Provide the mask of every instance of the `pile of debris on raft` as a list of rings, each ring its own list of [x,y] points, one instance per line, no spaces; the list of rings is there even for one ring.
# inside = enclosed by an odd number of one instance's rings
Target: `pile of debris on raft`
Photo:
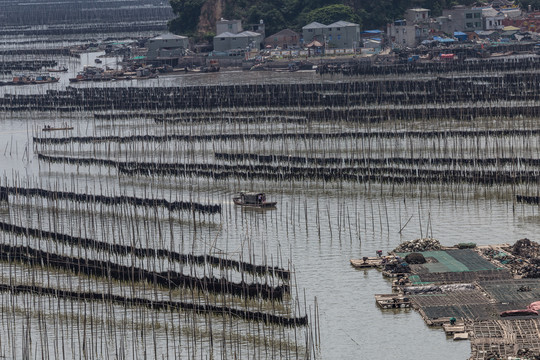
[[[525,238],[520,240],[519,240],[513,245],[505,249],[511,254],[519,258],[512,266],[515,274],[523,278],[540,278],[540,244]]]
[[[536,242],[530,240],[526,238],[519,240],[513,245],[509,249],[510,253],[516,256],[527,259],[532,259],[540,257],[540,244]]]
[[[481,254],[496,264],[497,262],[510,269],[513,275],[522,278],[540,278],[540,244],[525,238],[517,241],[514,245],[497,248],[489,248],[481,250]]]
[[[393,250],[394,253],[423,252],[426,251],[435,251],[441,249],[441,245],[439,241],[433,238],[421,238],[401,243],[398,247]]]
[[[404,274],[407,274],[411,272],[411,270],[408,263],[404,260],[398,257],[395,258],[389,261],[384,264],[383,273],[386,276],[392,277],[396,276],[400,276]]]

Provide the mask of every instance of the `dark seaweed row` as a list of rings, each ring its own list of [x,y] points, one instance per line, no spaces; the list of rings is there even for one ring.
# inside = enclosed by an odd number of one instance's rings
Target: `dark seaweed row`
[[[290,272],[282,268],[259,265],[243,262],[207,255],[201,255],[183,254],[165,249],[139,248],[127,245],[113,244],[92,239],[78,237],[65,234],[38,229],[18,226],[0,221],[0,230],[17,234],[41,238],[45,238],[71,245],[105,251],[122,255],[133,254],[139,257],[155,257],[166,258],[183,263],[190,263],[203,265],[208,264],[222,268],[227,267],[258,274],[273,274],[285,280],[289,280],[290,276]],[[2,200],[2,192],[0,192],[0,200]]]
[[[337,168],[258,165],[240,165],[173,163],[166,164],[146,163],[126,163],[118,162],[115,166],[121,173],[129,175],[160,175],[209,177],[216,180],[232,178],[251,179],[262,179],[276,181],[313,179],[313,180],[336,181],[369,182],[396,183],[448,183],[461,182],[490,185],[501,184],[540,183],[540,171],[516,171],[466,170],[441,170],[388,167],[341,167]],[[87,165],[95,163],[100,164],[100,159],[79,158],[80,163]],[[46,161],[63,162],[65,158],[61,157],[47,157]],[[75,157],[68,160],[75,161]]]
[[[140,206],[147,206],[154,207],[159,206],[164,207],[171,211],[183,210],[186,211],[195,211],[212,214],[221,213],[221,205],[205,205],[193,202],[176,201],[170,202],[164,199],[149,199],[126,196],[109,196],[89,194],[79,194],[71,192],[54,191],[36,188],[0,187],[0,193],[5,191],[14,194],[25,196],[38,196],[53,199],[65,199],[74,201],[103,203],[107,205],[128,204]],[[47,160],[47,157],[43,155],[38,155],[38,159]],[[111,162],[108,166],[115,166]]]
[[[162,114],[158,116],[154,113],[145,113],[99,114],[95,113],[94,118],[101,120],[113,120],[139,118],[148,118],[152,119],[157,123],[204,123],[215,122],[238,123],[255,123],[268,122],[291,123],[305,123],[308,121],[304,116],[288,115],[277,113],[270,113],[260,114],[258,110],[256,115],[254,110],[245,112],[241,111],[237,111],[233,112],[224,110],[219,113],[211,112],[182,112],[181,117],[176,114],[170,114],[164,115]]]
[[[148,31],[163,31],[167,30],[166,21],[157,20],[154,22],[146,23],[124,24],[121,22],[116,24],[112,23],[104,24],[96,24],[81,26],[72,27],[68,28],[64,27],[57,27],[49,26],[46,28],[32,28],[28,29],[14,28],[10,29],[4,28],[0,29],[0,36],[12,36],[16,35],[33,36],[56,35],[81,34],[131,33],[138,33]]]
[[[307,123],[307,118],[295,116],[277,115],[265,115],[249,116],[245,117],[238,114],[227,116],[209,116],[205,113],[203,116],[195,117],[186,117],[184,114],[182,118],[177,117],[173,118],[163,117],[155,117],[154,120],[157,123],[206,123],[220,121],[218,122],[231,123],[265,123],[263,122],[293,123],[300,124]]]
[[[129,2],[112,0],[104,2],[98,1],[57,1],[53,2],[39,1],[30,2],[23,4],[17,1],[1,1],[2,15],[3,35],[18,30],[20,35],[34,35],[45,34],[41,31],[53,29],[59,32],[62,28],[68,33],[74,28],[87,28],[86,34],[95,33],[99,29],[120,26],[130,26],[132,34],[139,34],[142,28],[137,29],[138,23],[143,21],[150,24],[165,24],[173,16],[170,6],[160,4],[160,1],[152,0],[143,1],[139,0]],[[48,25],[46,26],[33,26],[35,25]]]
[[[279,155],[263,155],[251,153],[215,153],[215,158],[220,160],[229,161],[244,161],[248,160],[262,163],[283,162],[301,164],[314,164],[323,166],[328,165],[354,165],[377,166],[394,164],[399,165],[424,166],[496,166],[517,165],[540,166],[540,159],[526,158],[469,158],[406,158],[402,157],[376,158],[338,158],[334,157],[328,158],[317,158],[297,156]]]
[[[38,71],[44,68],[49,67],[53,67],[57,65],[57,62],[54,60],[20,60],[18,61],[4,61],[0,62],[0,71],[4,72],[21,71]]]
[[[199,135],[186,135],[180,134],[158,135],[104,136],[80,136],[56,138],[50,137],[33,137],[33,142],[41,144],[62,144],[74,142],[87,144],[88,143],[103,142],[107,141],[120,143],[137,142],[144,142],[187,141],[207,141],[251,139],[262,140],[268,140],[288,138],[295,139],[325,139],[348,138],[423,138],[472,137],[481,137],[528,136],[540,134],[540,129],[500,129],[496,130],[450,130],[440,131],[436,130],[430,131],[379,131],[367,132],[363,131],[351,132],[317,133],[280,133],[258,134],[221,134]]]
[[[540,204],[540,197],[538,196],[530,196],[520,195],[516,195],[516,201],[519,202],[529,204],[533,204],[535,205]]]
[[[93,260],[85,258],[75,258],[51,253],[25,246],[13,246],[5,244],[0,244],[0,261],[17,261],[34,266],[40,266],[51,267],[89,276],[103,277],[128,282],[140,282],[144,281],[167,288],[181,288],[195,289],[217,293],[226,293],[238,296],[253,297],[259,297],[265,299],[282,301],[284,293],[289,293],[289,286],[285,285],[275,287],[264,284],[255,283],[249,284],[245,282],[235,283],[224,278],[219,279],[207,277],[199,278],[171,271],[155,272],[132,266],[126,266],[107,261]]]
[[[29,48],[27,49],[12,49],[0,50],[0,55],[52,55],[67,56],[71,56],[71,52],[69,48],[51,48],[43,49]],[[40,44],[50,42],[57,42],[57,40],[49,40],[49,41],[41,39],[34,41]],[[58,65],[55,60],[53,65],[49,63],[53,61],[48,61],[48,64],[43,66],[52,67]],[[35,69],[39,70],[40,68]]]
[[[540,89],[540,72],[482,76],[420,79],[358,81],[316,84],[271,84],[249,85],[204,86],[166,88],[148,87],[103,88],[81,87],[68,87],[64,90],[51,90],[44,94],[25,95],[19,94],[6,94],[0,101],[0,109],[13,111],[22,110],[42,110],[71,111],[82,110],[107,112],[112,108],[120,111],[184,109],[234,108],[251,107],[291,107],[305,110],[306,114],[326,116],[320,109],[337,107],[344,108],[345,118],[353,121],[355,117],[386,114],[403,118],[417,111],[421,114],[441,116],[458,116],[463,113],[488,115],[507,114],[514,116],[513,111],[504,111],[508,106],[496,105],[494,109],[487,103],[483,106],[473,106],[475,112],[467,110],[467,106],[448,106],[448,110],[440,104],[465,104],[516,100],[517,101],[536,100]],[[522,115],[539,106],[515,106]],[[437,104],[432,110],[423,104]],[[421,107],[414,109],[405,108],[406,106]],[[366,109],[354,109],[366,105]]]
[[[80,292],[26,285],[16,285],[0,284],[0,291],[14,293],[12,294],[27,293],[35,295],[45,295],[52,296],[57,298],[81,301],[104,301],[114,303],[125,306],[143,306],[155,310],[177,311],[178,310],[189,310],[199,313],[210,313],[223,316],[231,316],[250,321],[259,321],[286,326],[305,326],[309,323],[307,316],[293,318],[261,312],[248,311],[230,307],[174,301],[158,301],[149,299],[133,297],[127,297],[113,294],[89,292]]]
[[[510,106],[505,104],[501,105],[495,104],[491,106],[471,104],[445,107],[422,107],[417,105],[413,107],[391,107],[381,106],[377,108],[348,108],[336,107],[330,102],[323,102],[327,105],[324,109],[300,109],[296,113],[307,118],[306,122],[337,121],[355,123],[378,123],[388,120],[444,119],[471,120],[476,118],[497,117],[515,118],[520,117],[536,117],[540,111],[540,105],[530,105]],[[4,102],[0,97],[0,110],[9,111],[27,111],[32,109],[41,111],[56,110],[60,112],[72,112],[81,110],[81,107],[75,105],[63,106],[42,106],[30,101],[17,101],[12,103]],[[135,104],[133,108],[144,109],[140,104]],[[288,113],[287,108],[281,111]],[[151,106],[158,106],[157,102]],[[93,106],[91,110],[97,110]],[[179,109],[176,107],[168,109]]]
[[[434,73],[438,74],[442,73],[455,72],[506,71],[518,69],[522,71],[527,70],[535,70],[540,69],[540,59],[533,57],[515,57],[513,58],[499,58],[477,59],[469,61],[443,61],[437,62],[433,61],[425,62],[420,61],[416,62],[405,62],[390,64],[375,64],[369,61],[363,61],[343,63],[332,63],[322,64],[317,67],[317,74],[339,73],[349,75],[393,75],[417,73],[430,74]],[[531,51],[534,47],[534,43],[528,43],[523,45],[526,51]]]
[[[501,184],[540,183],[540,171],[518,171],[456,170],[405,169],[395,168],[350,167],[336,168],[276,166],[252,165],[237,165],[231,166],[203,164],[184,164],[179,167],[167,166],[157,166],[152,168],[145,166],[135,167],[118,167],[122,174],[190,176],[210,177],[216,180],[230,178],[254,179],[254,178],[277,181],[314,179],[328,181],[378,182],[387,183],[444,183],[463,182],[490,185]]]

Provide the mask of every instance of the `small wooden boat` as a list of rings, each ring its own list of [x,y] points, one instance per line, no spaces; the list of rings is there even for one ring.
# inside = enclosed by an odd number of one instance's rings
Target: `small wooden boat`
[[[361,259],[351,259],[350,262],[353,267],[358,268],[375,268],[382,267],[383,263],[383,258],[381,257],[365,257]]]
[[[69,68],[63,67],[59,69],[56,69],[52,68],[46,70],[49,72],[67,72]]]
[[[47,125],[41,130],[46,131],[54,131],[69,130],[73,130],[73,127],[67,126],[67,125],[63,127],[52,127],[49,125]]]
[[[270,202],[266,201],[266,196],[264,193],[256,192],[240,192],[238,195],[233,197],[233,201],[236,205],[248,207],[261,208],[275,208],[277,202]]]

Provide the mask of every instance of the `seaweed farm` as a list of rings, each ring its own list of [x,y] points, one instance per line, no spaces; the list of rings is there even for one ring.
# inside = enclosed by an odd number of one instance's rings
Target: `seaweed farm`
[[[67,86],[63,83],[29,89],[9,86],[1,87],[0,158],[0,303],[2,307],[0,355],[9,358],[251,358],[387,359],[392,358],[487,358],[479,344],[498,330],[478,321],[475,341],[455,342],[441,331],[425,325],[422,315],[411,308],[379,310],[372,296],[391,292],[392,282],[374,272],[350,267],[349,259],[375,256],[377,251],[388,252],[410,239],[434,237],[446,246],[470,242],[489,245],[514,242],[526,237],[534,241],[540,224],[538,202],[540,131],[538,124],[538,75],[534,59],[519,57],[459,67],[437,74],[436,68],[418,72],[402,69],[399,74],[374,75],[365,70],[361,75],[303,73],[273,74],[233,71],[151,79],[144,83],[118,82]],[[241,191],[263,192],[278,205],[270,209],[245,208],[234,204],[232,197]],[[470,295],[476,305],[483,304],[477,291],[455,294],[451,300],[457,303]],[[419,298],[435,316],[441,311],[435,299]],[[475,266],[487,276],[496,270],[478,261]],[[42,131],[49,125],[57,131]]]

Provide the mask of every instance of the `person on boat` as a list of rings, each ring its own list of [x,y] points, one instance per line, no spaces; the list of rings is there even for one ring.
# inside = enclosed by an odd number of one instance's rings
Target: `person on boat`
[[[258,197],[258,202],[260,205],[263,201],[263,195],[259,194]]]

